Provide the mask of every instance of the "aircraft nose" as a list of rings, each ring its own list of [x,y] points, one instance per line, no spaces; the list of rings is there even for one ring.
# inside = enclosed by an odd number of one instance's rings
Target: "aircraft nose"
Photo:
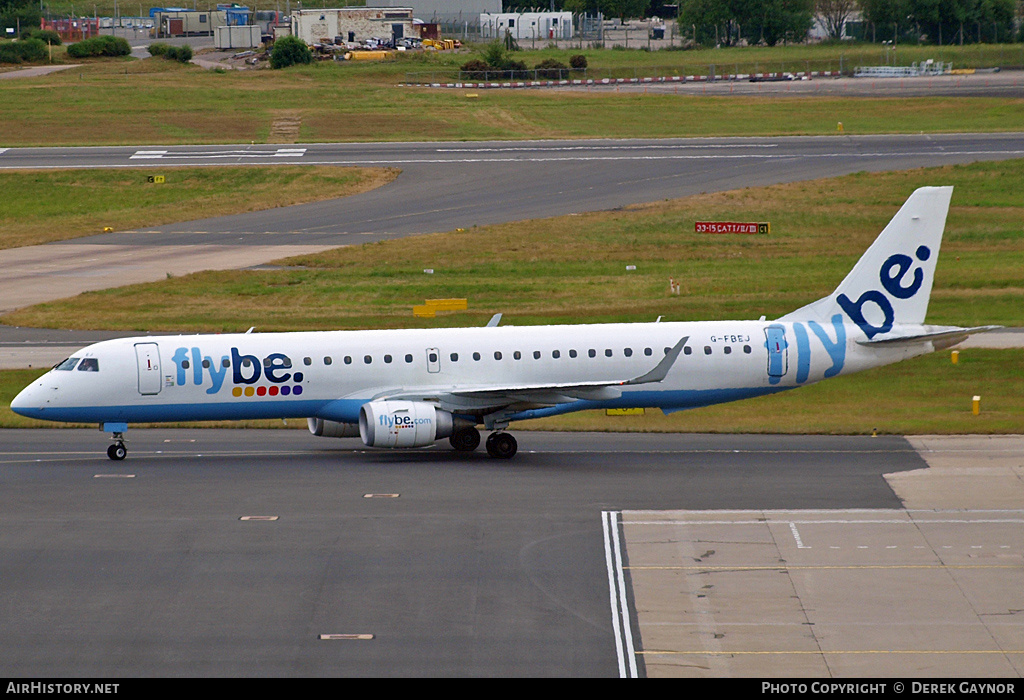
[[[42,381],[37,380],[21,391],[12,401],[10,405],[12,411],[20,415],[31,417],[37,417],[46,403],[45,389]]]

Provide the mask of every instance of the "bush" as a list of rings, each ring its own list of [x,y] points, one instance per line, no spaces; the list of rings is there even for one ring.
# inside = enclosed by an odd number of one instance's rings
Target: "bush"
[[[584,54],[570,56],[569,63],[572,69],[579,71],[587,69],[588,65],[587,57]]]
[[[183,63],[188,63],[191,59],[193,55],[192,49],[187,43],[178,47],[168,46],[164,52],[163,57],[168,60],[174,60]]]
[[[313,60],[312,52],[302,40],[294,36],[286,36],[276,41],[271,53],[270,64],[273,69],[278,69],[298,64],[310,64]]]
[[[131,47],[127,40],[121,37],[116,37],[108,35],[94,37],[69,45],[67,49],[68,56],[75,58],[83,58],[101,56],[126,56],[131,54]]]
[[[57,46],[61,45],[62,41],[60,35],[56,31],[52,30],[32,29],[34,30],[26,30],[22,32],[22,39],[34,38],[42,41],[46,44]]]
[[[566,77],[569,72],[569,67],[555,59],[548,59],[544,60],[536,66],[536,73],[538,77],[553,80],[558,80]]]
[[[463,77],[478,80],[483,80],[487,78],[487,71],[493,72],[496,70],[484,61],[479,59],[473,59],[459,67]]]
[[[0,63],[20,64],[22,61],[21,55],[16,42],[6,41],[0,41]]]
[[[147,49],[151,56],[164,56],[168,50],[172,47],[164,42],[156,42],[149,45]]]
[[[0,63],[8,63],[17,64],[23,62],[41,62],[46,60],[48,56],[48,46],[41,40],[34,37],[13,42],[5,41],[0,43]]]

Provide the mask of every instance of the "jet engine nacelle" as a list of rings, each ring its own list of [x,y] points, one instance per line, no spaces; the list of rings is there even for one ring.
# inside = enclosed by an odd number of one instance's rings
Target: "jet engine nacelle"
[[[360,408],[359,423],[359,433],[365,445],[373,447],[404,448],[428,446],[438,439],[451,436],[456,420],[450,412],[442,410],[429,403],[409,401],[376,401],[365,404]]]
[[[356,437],[360,437],[360,432],[358,424],[354,423],[344,423],[316,418],[309,417],[307,420],[309,431],[316,436],[335,438]]]

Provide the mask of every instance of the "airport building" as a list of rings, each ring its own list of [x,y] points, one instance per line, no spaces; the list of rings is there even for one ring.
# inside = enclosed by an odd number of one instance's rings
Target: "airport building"
[[[291,14],[292,24],[292,34],[309,44],[334,43],[337,36],[344,42],[361,42],[371,39],[398,40],[409,37],[418,37],[419,33],[414,29],[413,10],[408,7],[349,7],[345,8],[293,10]]]

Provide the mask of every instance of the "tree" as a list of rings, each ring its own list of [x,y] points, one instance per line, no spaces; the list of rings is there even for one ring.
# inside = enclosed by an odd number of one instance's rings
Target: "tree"
[[[34,27],[38,29],[40,22],[39,0],[0,0],[0,36],[6,36],[6,28],[18,29],[19,25],[22,29]]]
[[[842,38],[845,23],[853,12],[858,8],[857,0],[815,0],[815,11],[822,20],[829,38],[838,40]]]
[[[283,68],[297,64],[310,64],[313,60],[312,52],[304,41],[294,36],[285,36],[276,41],[272,50],[270,60],[271,67],[275,69]]]
[[[584,13],[593,15],[599,12],[606,17],[617,17],[621,19],[637,18],[645,16],[651,0],[565,0],[562,4],[563,9],[580,14]]]
[[[682,0],[679,19],[680,31],[684,36],[694,31],[697,43],[706,45],[710,44],[731,45],[742,36],[750,43],[764,43],[773,45],[787,38],[797,41],[803,41],[812,21],[812,0]]]

